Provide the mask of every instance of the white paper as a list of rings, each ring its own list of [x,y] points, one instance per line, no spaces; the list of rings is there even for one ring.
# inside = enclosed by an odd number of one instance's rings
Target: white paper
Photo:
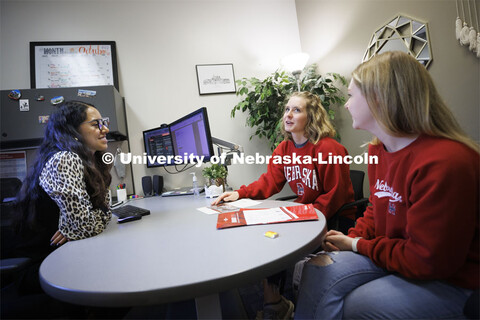
[[[20,99],[19,102],[19,111],[24,112],[28,112],[29,110],[29,99]]]
[[[263,224],[291,220],[291,217],[285,213],[279,208],[270,208],[272,209],[249,210],[242,211],[243,212],[247,225],[254,224]]]
[[[239,211],[239,209],[228,202],[224,203],[222,203],[220,204],[207,207],[208,208],[213,210],[219,213],[223,213],[234,212]]]
[[[207,207],[201,207],[196,209],[206,214],[217,214],[220,212],[211,209]]]
[[[245,198],[246,199],[242,199],[229,203],[230,204],[238,208],[245,208],[249,207],[254,206],[261,203],[261,201],[257,201]]]

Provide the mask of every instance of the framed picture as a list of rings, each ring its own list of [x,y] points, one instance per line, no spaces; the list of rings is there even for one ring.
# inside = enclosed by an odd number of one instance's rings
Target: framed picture
[[[200,95],[212,94],[225,93],[235,93],[236,91],[233,64],[205,64],[203,65],[196,65],[197,78],[198,82],[199,91]]]
[[[119,90],[116,53],[116,45],[114,41],[72,41],[70,42],[30,42],[30,62],[31,88],[55,88],[106,85],[113,85]]]

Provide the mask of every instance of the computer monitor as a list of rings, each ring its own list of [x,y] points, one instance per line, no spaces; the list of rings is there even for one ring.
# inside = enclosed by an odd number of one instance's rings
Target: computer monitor
[[[203,107],[175,121],[169,125],[174,152],[176,156],[187,157],[190,164],[190,155],[197,156],[203,156],[203,162],[208,162],[214,154],[206,107]]]
[[[173,160],[162,163],[158,162],[159,156],[164,156],[167,160],[174,156],[174,150],[170,133],[170,129],[167,125],[163,125],[163,126],[149,130],[143,131],[143,136],[145,148],[145,151],[147,155],[147,168],[173,164]]]
[[[143,131],[143,136],[148,168],[168,165],[194,163],[198,157],[203,156],[203,162],[208,162],[214,154],[210,130],[206,108],[203,107],[175,121],[169,125],[163,125],[160,127]]]

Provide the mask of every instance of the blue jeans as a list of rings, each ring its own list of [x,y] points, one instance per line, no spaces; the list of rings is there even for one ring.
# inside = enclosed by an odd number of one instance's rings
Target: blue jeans
[[[322,252],[318,254],[326,254],[334,261],[330,265],[322,266],[308,262],[309,258],[297,264],[296,271],[303,269],[299,286],[299,292],[295,315],[295,319],[435,319],[441,318],[454,319],[464,319],[463,310],[465,302],[473,291],[454,286],[441,281],[421,281],[408,279],[378,267],[367,257],[350,251],[330,252]]]

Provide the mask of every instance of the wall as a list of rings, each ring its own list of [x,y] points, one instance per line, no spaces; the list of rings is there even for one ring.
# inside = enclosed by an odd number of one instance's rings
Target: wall
[[[142,155],[144,151],[142,131],[173,121],[203,106],[207,107],[212,135],[221,139],[234,142],[244,146],[246,154],[271,154],[266,141],[255,139],[248,141],[253,130],[245,127],[245,116],[241,113],[234,119],[230,119],[230,111],[240,99],[233,94],[200,96],[198,92],[195,64],[233,63],[236,79],[255,76],[262,78],[278,68],[281,57],[300,50],[299,34],[294,0],[166,0],[152,1],[144,0],[118,1],[100,0],[90,1],[70,0],[66,1],[50,0],[1,0],[0,89],[29,88],[29,41],[115,40],[117,45],[120,93],[125,97],[132,154]],[[145,175],[163,174],[167,188],[191,185],[191,177],[188,173],[177,175],[166,174],[163,168],[147,169],[145,165],[132,165],[137,194],[141,194],[141,177]],[[265,165],[238,165],[229,167],[229,184],[235,188],[258,178],[266,169]],[[194,169],[200,178],[200,169]]]
[[[1,0],[0,45],[0,89],[29,88],[29,41],[113,40],[117,42],[120,90],[126,101],[131,148],[134,154],[143,154],[142,131],[174,120],[202,106],[208,107],[212,136],[244,145],[246,154],[270,154],[266,140],[248,139],[254,130],[244,127],[245,117],[241,113],[234,119],[230,119],[230,111],[240,99],[233,94],[199,96],[194,65],[209,63],[234,63],[236,79],[255,76],[261,79],[278,68],[281,57],[301,50],[311,55],[309,63],[317,62],[320,72],[337,72],[349,77],[351,72],[361,60],[372,33],[396,14],[401,13],[429,22],[433,61],[429,69],[440,91],[469,135],[479,142],[480,69],[479,60],[464,47],[459,45],[454,36],[454,26],[456,15],[455,2],[450,0],[255,0],[139,0],[135,1],[107,0],[82,1],[78,0]],[[340,106],[336,120],[344,144],[352,155],[362,153],[361,144],[371,138],[368,133],[351,129],[351,116]],[[191,182],[189,174],[169,175],[162,168],[148,169],[143,165],[132,165],[137,193],[141,193],[141,176],[157,174],[164,175],[167,187],[184,186]],[[267,168],[263,165],[237,165],[229,167],[229,182],[234,188],[254,180]],[[352,165],[365,171],[367,167]]]
[[[341,0],[296,0],[296,4],[302,50],[310,54],[310,63],[316,62],[321,73],[330,72],[337,72],[345,76],[350,80],[350,74],[361,61],[373,32],[399,14],[405,14],[414,18],[428,22],[433,56],[433,60],[429,70],[440,92],[464,129],[474,139],[480,142],[480,60],[465,47],[460,46],[455,37],[455,26],[456,12],[455,1],[449,0]],[[365,142],[372,138],[367,132],[352,130],[350,114],[341,106],[337,115],[337,124],[344,144],[352,155],[360,154],[365,149],[360,146]],[[366,171],[366,166],[360,165],[351,166]],[[480,1],[477,1],[477,8],[480,9]]]

